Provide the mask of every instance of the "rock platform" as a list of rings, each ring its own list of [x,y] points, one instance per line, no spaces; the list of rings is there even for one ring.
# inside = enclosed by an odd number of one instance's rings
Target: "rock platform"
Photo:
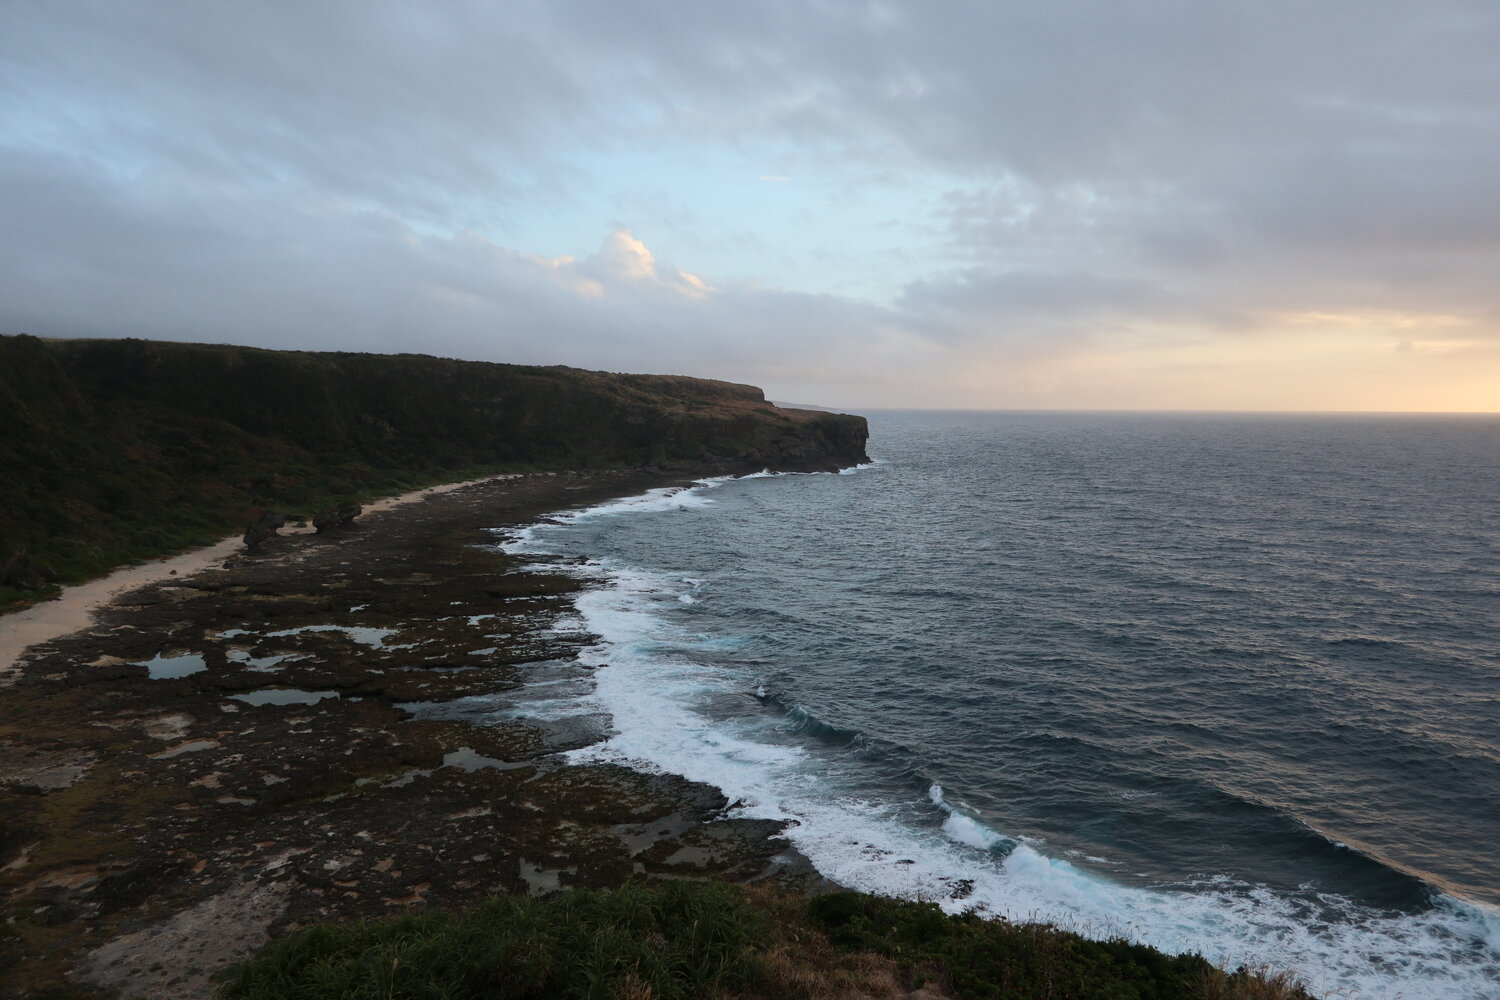
[[[148,997],[183,1000],[211,995],[210,974],[278,933],[319,920],[367,917],[472,904],[490,895],[612,885],[634,878],[812,879],[770,823],[731,818],[724,797],[710,787],[611,765],[568,765],[559,754],[604,738],[609,719],[582,717],[549,724],[505,715],[505,704],[538,680],[586,684],[589,667],[576,659],[594,637],[559,630],[579,581],[534,569],[491,548],[489,528],[526,523],[546,512],[640,492],[671,480],[657,471],[536,474],[469,485],[318,534],[279,535],[209,571],[136,589],[102,611],[88,630],[29,649],[0,698],[0,996]]]

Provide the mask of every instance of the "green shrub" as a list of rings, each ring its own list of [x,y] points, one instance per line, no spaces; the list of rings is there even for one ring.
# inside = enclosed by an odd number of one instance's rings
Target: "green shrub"
[[[758,977],[754,946],[766,936],[760,915],[730,886],[667,883],[627,886],[613,891],[577,890],[543,900],[526,897],[497,898],[465,914],[433,913],[375,922],[314,926],[274,943],[253,960],[226,971],[220,977],[220,997],[267,1000],[297,997],[396,1000],[476,1000],[492,998],[609,998],[628,992],[664,1000],[689,1000],[747,986]]]
[[[1019,925],[1000,920],[986,920],[972,914],[948,917],[935,905],[840,892],[809,900],[808,912],[812,922],[843,948],[868,950],[897,959],[905,966],[936,964],[946,967],[951,984],[965,998],[1088,998],[1092,1000],[1174,1000],[1201,995],[1201,983],[1213,967],[1199,956],[1170,956],[1149,947],[1120,940],[1099,942],[1043,925]]]
[[[705,997],[783,999],[866,994],[858,982],[882,982],[903,991],[934,981],[957,997],[1014,1000],[1311,1000],[1290,976],[1240,970],[1225,974],[1197,956],[1172,956],[1126,941],[1097,942],[1041,925],[1019,925],[967,915],[947,916],[937,906],[841,892],[807,899],[760,887],[750,889],[715,883],[669,882],[629,885],[616,890],[572,890],[543,899],[498,897],[467,913],[430,913],[365,923],[315,925],[273,943],[253,959],[219,974],[222,1000],[476,1000],[480,998],[670,1000]]]

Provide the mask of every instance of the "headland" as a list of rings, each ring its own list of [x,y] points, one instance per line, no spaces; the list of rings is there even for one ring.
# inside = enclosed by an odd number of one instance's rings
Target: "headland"
[[[0,338],[12,361],[0,385],[18,418],[0,441],[12,477],[1,539],[10,598],[37,601],[62,584],[135,559],[132,570],[27,613],[48,630],[12,633],[0,700],[0,998],[196,1000],[213,994],[212,975],[274,940],[286,940],[232,996],[281,996],[278,977],[334,941],[358,976],[371,959],[354,920],[428,914],[438,927],[497,941],[485,921],[560,920],[584,941],[518,940],[527,960],[566,971],[621,935],[620,911],[643,923],[645,964],[703,937],[698,917],[679,927],[667,912],[698,914],[728,935],[704,954],[755,979],[753,995],[942,998],[1011,983],[1038,997],[1060,982],[1127,995],[1307,999],[1299,989],[1123,942],[1091,942],[1059,931],[942,915],[936,907],[836,892],[809,903],[804,893],[831,889],[786,844],[780,823],[742,818],[717,789],[680,778],[565,757],[608,736],[608,717],[545,721],[506,711],[510,694],[531,685],[588,683],[593,636],[575,630],[572,599],[583,583],[499,550],[489,529],[524,525],[544,515],[718,473],[835,469],[865,461],[863,418],[773,408],[755,388],[672,377],[633,376],[359,355],[302,355],[191,345]],[[642,988],[648,965],[634,964],[610,995],[687,996],[678,967],[658,969],[672,993]],[[164,562],[159,556],[249,521],[270,526],[248,547],[231,537]],[[312,514],[407,487],[399,502],[377,503],[351,520]],[[310,954],[295,930],[331,927]],[[557,896],[557,892],[627,887],[616,896]],[[277,529],[283,513],[325,530]],[[722,883],[755,884],[738,896]]]
[[[0,337],[0,579],[0,607],[29,601],[129,564],[208,545],[267,516],[313,516],[346,504],[494,473],[647,467],[666,475],[829,469],[864,461],[868,429],[864,417],[774,407],[757,387],[685,376],[621,374],[402,355],[285,351],[139,340],[45,340],[27,335]]]

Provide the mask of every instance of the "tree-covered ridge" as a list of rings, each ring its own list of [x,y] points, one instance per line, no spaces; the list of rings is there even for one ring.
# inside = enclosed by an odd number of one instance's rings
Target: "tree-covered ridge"
[[[305,515],[334,497],[389,492],[486,471],[653,466],[685,471],[831,468],[864,460],[864,418],[775,408],[753,387],[678,376],[626,375],[401,355],[301,352],[135,340],[44,340],[27,336],[0,336],[0,600],[24,599],[127,562],[207,542],[271,508]]]

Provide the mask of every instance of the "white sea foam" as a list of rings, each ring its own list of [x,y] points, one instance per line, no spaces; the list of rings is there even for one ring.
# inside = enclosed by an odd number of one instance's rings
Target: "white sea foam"
[[[686,510],[703,508],[716,502],[705,494],[706,490],[728,481],[731,477],[699,480],[697,485],[690,487],[667,487],[650,490],[643,494],[612,501],[586,508],[553,515],[551,520],[559,524],[572,524],[625,513],[643,513],[670,510]]]
[[[1175,953],[1196,952],[1225,967],[1265,965],[1298,973],[1314,991],[1357,1000],[1498,1000],[1500,991],[1500,914],[1446,897],[1421,914],[1387,914],[1334,898],[1341,920],[1310,924],[1297,901],[1261,887],[1218,879],[1193,887],[1153,889],[1116,884],[991,828],[946,800],[939,785],[928,792],[938,821],[922,821],[921,804],[874,801],[838,791],[856,786],[840,774],[858,763],[766,736],[772,717],[752,715],[743,721],[715,722],[702,709],[708,702],[744,692],[752,681],[690,654],[702,637],[685,632],[662,613],[684,593],[682,579],[602,562],[566,568],[599,584],[576,597],[578,615],[605,642],[584,654],[583,662],[608,664],[596,671],[594,690],[571,701],[573,710],[603,710],[611,716],[615,734],[604,743],[570,753],[573,759],[613,761],[717,785],[738,806],[738,815],[789,821],[786,836],[825,876],[850,888],[893,896],[933,900],[951,912],[971,908],[996,916],[1049,922],[1100,938],[1122,936]],[[666,509],[687,490],[668,495],[648,496],[575,513],[565,524],[607,514]],[[543,539],[523,531],[512,536],[513,551],[545,551]]]
[[[958,843],[984,850],[989,850],[996,847],[1015,845],[1016,841],[996,831],[946,802],[941,785],[933,784],[929,790],[929,796],[932,802],[947,815],[942,825],[943,833]]]
[[[699,603],[702,599],[701,595],[707,584],[707,580],[696,578],[682,578],[682,582],[688,585],[689,589],[679,594],[677,600],[681,603],[690,605]]]

